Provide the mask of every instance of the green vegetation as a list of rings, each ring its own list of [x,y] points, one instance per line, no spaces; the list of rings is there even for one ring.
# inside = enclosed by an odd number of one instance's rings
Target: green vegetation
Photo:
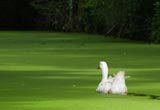
[[[160,2],[156,2],[155,4],[156,8],[155,7],[156,12],[155,10],[155,15],[153,19],[153,22],[152,29],[153,27],[152,38],[153,36],[152,41],[154,39],[155,42],[159,43],[160,41],[160,19],[159,21],[160,17]]]
[[[160,0],[101,0],[45,0],[5,0],[0,2],[0,30],[40,30],[47,30],[59,32],[80,32],[102,34],[107,36],[111,35],[118,38],[125,38],[134,40],[138,40],[155,43],[160,43],[160,16]]]
[[[157,31],[157,26],[160,27],[158,21],[160,21],[160,18],[156,16],[160,12],[158,8],[155,4],[159,3],[158,0],[103,0],[59,0],[61,1],[55,0],[31,0],[31,5],[36,12],[39,13],[39,16],[35,18],[38,26],[36,27],[39,29],[48,29],[56,31],[60,31],[79,32],[100,33],[104,35],[111,35],[117,37],[121,37],[130,39],[148,41],[157,42],[157,38],[159,38],[156,33],[152,35],[152,32],[159,31],[158,29]],[[152,24],[155,25],[156,27],[152,29]],[[153,18],[157,20],[153,21]]]
[[[104,38],[104,36],[72,33],[33,32],[4,32],[0,32],[0,109],[3,110],[75,110],[145,110],[159,110],[160,106],[160,60],[160,45],[156,44],[134,43],[131,41],[118,39]],[[117,95],[109,95],[96,93],[95,90],[98,84],[101,79],[101,75],[100,71],[96,69],[100,60],[108,61],[109,67],[109,73],[112,74],[120,70],[125,70],[126,72],[131,78],[127,79],[127,83],[129,91],[129,95],[125,96]]]

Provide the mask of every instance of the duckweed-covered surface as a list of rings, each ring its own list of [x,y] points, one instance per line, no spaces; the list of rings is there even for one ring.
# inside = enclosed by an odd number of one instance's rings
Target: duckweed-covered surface
[[[0,34],[0,110],[160,110],[160,45],[156,44],[150,44],[117,39],[112,39],[108,37],[104,37],[99,35],[95,35],[72,33],[35,32],[33,31],[22,32],[14,31],[1,31]],[[108,61],[109,68],[109,74],[113,74],[120,70],[126,71],[127,75],[132,76],[126,80],[129,92],[128,96],[114,95],[109,95],[96,93],[95,90],[101,78],[101,71],[96,69],[100,60]]]

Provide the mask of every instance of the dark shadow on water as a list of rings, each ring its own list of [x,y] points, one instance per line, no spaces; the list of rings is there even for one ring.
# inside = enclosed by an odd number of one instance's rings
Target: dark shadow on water
[[[160,100],[160,96],[147,94],[135,93],[128,93],[128,95],[133,96],[148,97],[151,99],[158,100]]]

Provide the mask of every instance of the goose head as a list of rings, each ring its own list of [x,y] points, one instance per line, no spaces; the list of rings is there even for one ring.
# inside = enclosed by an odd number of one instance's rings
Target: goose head
[[[98,69],[107,69],[108,71],[108,67],[106,62],[104,61],[100,61],[99,64]]]

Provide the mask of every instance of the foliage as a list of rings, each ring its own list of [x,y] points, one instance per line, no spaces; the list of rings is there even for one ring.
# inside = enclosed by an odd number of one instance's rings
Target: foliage
[[[0,10],[1,14],[0,19],[0,29],[31,29],[50,30],[54,31],[75,32],[83,32],[96,33],[105,35],[109,35],[117,37],[123,37],[131,39],[140,40],[150,41],[155,42],[159,42],[158,38],[159,28],[159,24],[160,18],[158,17],[159,9],[158,3],[160,2],[159,0],[101,0],[45,0],[10,0],[0,1]]]
[[[77,0],[64,0],[60,1],[56,0],[33,0],[32,5],[33,6],[38,10],[39,10],[39,13],[43,15],[44,19],[39,23],[37,24],[45,24],[41,26],[43,27],[50,28],[54,30],[61,31],[79,31],[86,32],[99,33],[109,35],[113,35],[119,37],[128,37],[131,39],[148,40],[150,39],[152,19],[154,10],[154,5],[152,4],[156,1],[152,0],[145,0],[145,4],[143,0],[98,0],[100,1],[94,0],[81,0],[83,1]],[[72,7],[70,8],[69,2],[70,3]]]
[[[141,40],[149,40],[151,35],[151,29],[152,21],[154,10],[154,5],[153,5],[155,1],[153,0],[145,0],[145,3],[144,0],[129,0],[129,7],[128,5],[129,11],[129,23],[128,21],[129,27],[129,32],[128,36],[132,38],[132,39]]]
[[[56,31],[61,30],[63,30],[65,27],[65,25],[68,21],[68,17],[67,17],[69,14],[67,10],[69,10],[66,5],[67,5],[67,1],[65,0],[60,0],[62,1],[56,0],[36,0],[32,2],[31,1],[31,5],[35,7],[35,9],[37,9],[41,15],[39,19],[37,18],[38,22],[37,20],[38,27],[46,29],[48,29],[48,28]]]
[[[154,42],[158,42],[156,43],[160,42],[160,2],[156,2],[155,7],[156,5],[155,10],[155,14],[153,20],[153,27],[152,30],[153,28],[151,40]]]

